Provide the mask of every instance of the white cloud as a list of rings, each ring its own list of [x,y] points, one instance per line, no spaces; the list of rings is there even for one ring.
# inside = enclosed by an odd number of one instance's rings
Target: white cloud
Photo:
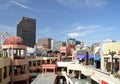
[[[81,30],[85,28],[79,25],[77,26],[76,26],[75,30]]]
[[[25,5],[22,3],[29,2],[26,0],[13,0],[10,2],[16,5],[26,9],[35,10],[35,9]]]
[[[109,0],[56,0],[56,1],[65,6],[76,7],[81,7],[79,8],[84,7],[91,7],[89,8],[93,7],[96,7],[101,8],[107,5],[108,1]]]
[[[70,29],[68,30],[70,31],[64,32],[68,34],[66,35],[70,37],[75,37],[73,38],[78,37],[83,37],[90,34],[95,32],[101,28],[103,27],[99,25],[92,25],[86,26],[88,25],[84,26],[86,25],[82,26],[84,25],[77,25],[79,24],[75,25]]]
[[[35,11],[39,11],[38,10],[24,4],[29,3],[29,1],[27,0],[7,0],[1,3],[0,4],[0,11],[8,9],[12,7],[13,6],[18,6],[22,8],[31,10]]]
[[[73,37],[78,37],[80,34],[76,32],[72,33],[68,33],[68,36]]]

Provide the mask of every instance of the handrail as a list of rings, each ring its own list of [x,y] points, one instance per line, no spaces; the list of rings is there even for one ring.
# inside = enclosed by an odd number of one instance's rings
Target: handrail
[[[97,69],[93,68],[93,70],[100,72],[109,76],[110,76],[110,73],[102,71],[102,70]]]

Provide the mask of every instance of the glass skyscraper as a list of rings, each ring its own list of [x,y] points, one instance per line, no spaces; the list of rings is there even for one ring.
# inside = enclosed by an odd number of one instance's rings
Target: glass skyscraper
[[[34,47],[36,40],[36,19],[29,18],[25,17],[21,17],[23,18],[18,22],[17,27],[17,36],[21,37],[25,42],[25,45],[29,47]]]

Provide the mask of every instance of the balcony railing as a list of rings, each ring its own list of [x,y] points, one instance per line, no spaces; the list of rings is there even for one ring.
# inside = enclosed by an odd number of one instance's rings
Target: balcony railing
[[[83,72],[81,73],[87,76],[90,76],[91,74],[92,68],[94,67],[88,66],[87,66],[79,64],[70,64],[66,67],[70,70],[75,70]]]
[[[28,64],[28,59],[27,58],[25,59],[15,59],[11,60],[11,65],[23,65]]]
[[[28,73],[17,75],[11,74],[10,77],[11,81],[18,81],[25,80],[29,78],[29,72],[26,72]]]
[[[25,57],[14,56],[14,59],[25,59]]]

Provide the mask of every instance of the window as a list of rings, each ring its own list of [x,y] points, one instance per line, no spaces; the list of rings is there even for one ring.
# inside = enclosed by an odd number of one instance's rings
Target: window
[[[4,70],[3,74],[4,72],[4,80],[7,76],[7,67],[5,65]]]
[[[0,83],[2,80],[2,68],[0,68]]]

